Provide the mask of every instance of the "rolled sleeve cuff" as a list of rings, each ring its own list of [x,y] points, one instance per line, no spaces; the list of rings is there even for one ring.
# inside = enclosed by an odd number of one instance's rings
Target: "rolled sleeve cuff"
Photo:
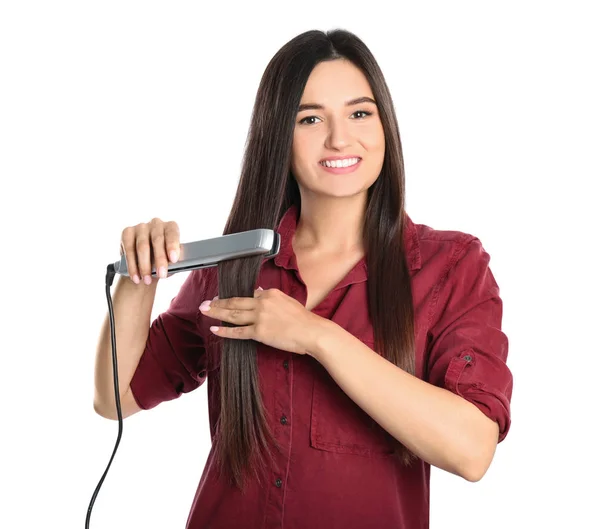
[[[502,364],[498,363],[499,367],[503,372],[494,377],[497,383],[504,380],[504,390],[480,381],[469,382],[465,380],[471,377],[470,370],[477,371],[477,353],[469,349],[458,357],[452,358],[448,366],[444,380],[444,388],[460,396],[474,405],[489,418],[497,423],[499,427],[499,443],[505,438],[510,428],[511,420],[509,395],[511,394],[512,382],[512,376],[508,368],[502,369]]]
[[[167,379],[162,368],[159,363],[153,355],[151,350],[147,347],[140,359],[138,366],[130,383],[130,388],[133,396],[138,405],[141,409],[148,410],[167,400],[173,400],[179,396]]]

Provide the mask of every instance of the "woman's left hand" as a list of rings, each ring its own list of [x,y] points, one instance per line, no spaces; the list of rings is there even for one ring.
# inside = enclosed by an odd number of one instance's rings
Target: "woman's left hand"
[[[208,303],[208,299],[200,305],[201,312],[208,317],[238,325],[238,327],[219,327],[214,333],[219,336],[226,338],[239,339],[252,339],[278,349],[298,354],[310,354],[316,346],[317,336],[325,330],[323,323],[327,320],[310,312],[298,301],[275,288],[264,290],[260,288],[254,292],[254,297],[236,297],[225,299],[216,298],[210,302],[209,310],[204,310]]]

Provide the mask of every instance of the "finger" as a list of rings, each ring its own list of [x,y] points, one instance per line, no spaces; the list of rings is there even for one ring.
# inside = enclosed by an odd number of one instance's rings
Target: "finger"
[[[166,252],[170,259],[171,263],[175,263],[179,259],[180,253],[180,233],[179,228],[176,222],[170,221],[165,224],[165,238]]]
[[[256,309],[257,303],[258,291],[255,291],[253,297],[236,297],[221,299],[216,299],[211,302],[211,307],[216,307],[223,308],[229,310],[239,310],[250,311]]]
[[[230,323],[237,325],[249,325],[255,323],[255,313],[250,310],[245,310],[236,308],[234,309],[230,309],[216,306],[212,303],[209,305],[202,303],[199,308],[200,312],[205,316],[213,319]]]
[[[209,329],[215,334],[219,336],[224,338],[241,339],[251,339],[252,326],[229,327],[217,326],[211,326]]]
[[[138,266],[140,275],[143,279],[145,284],[149,285],[151,282],[151,248],[149,234],[149,228],[147,224],[143,223],[137,226],[136,233],[136,242],[135,242]]]
[[[135,227],[128,227],[123,230],[121,240],[121,255],[125,254],[128,273],[130,278],[135,284],[139,284],[140,280],[135,247]]]
[[[254,294],[251,298],[243,297],[237,298],[233,298],[217,299],[212,302],[218,307],[222,307],[229,310],[256,310],[257,299],[261,297],[261,292],[255,289]]]
[[[156,276],[162,278],[166,278],[168,264],[167,255],[165,249],[165,224],[159,219],[153,219],[150,224],[150,236],[152,245],[153,263],[156,269]]]

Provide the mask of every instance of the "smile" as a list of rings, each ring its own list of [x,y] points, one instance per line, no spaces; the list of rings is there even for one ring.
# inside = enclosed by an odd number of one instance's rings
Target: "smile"
[[[318,163],[326,171],[335,174],[344,174],[352,172],[356,170],[359,166],[362,160],[361,158],[355,158],[350,158],[339,160],[326,160]]]
[[[322,165],[328,167],[336,167],[338,168],[351,166],[357,164],[361,159],[356,157],[354,158],[349,158],[338,160],[326,160],[319,163]]]

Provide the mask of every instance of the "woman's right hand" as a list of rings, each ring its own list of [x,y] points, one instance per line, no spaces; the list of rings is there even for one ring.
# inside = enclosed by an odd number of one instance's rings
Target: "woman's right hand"
[[[165,222],[155,217],[148,223],[141,223],[135,226],[125,228],[122,233],[121,242],[121,256],[125,254],[129,276],[134,283],[139,284],[141,277],[146,285],[150,285],[153,279],[151,275],[152,265],[156,266],[157,274],[156,281],[159,277],[165,278],[174,274],[167,274],[167,268],[169,261],[174,264],[180,256],[180,237],[179,228],[176,222]]]

